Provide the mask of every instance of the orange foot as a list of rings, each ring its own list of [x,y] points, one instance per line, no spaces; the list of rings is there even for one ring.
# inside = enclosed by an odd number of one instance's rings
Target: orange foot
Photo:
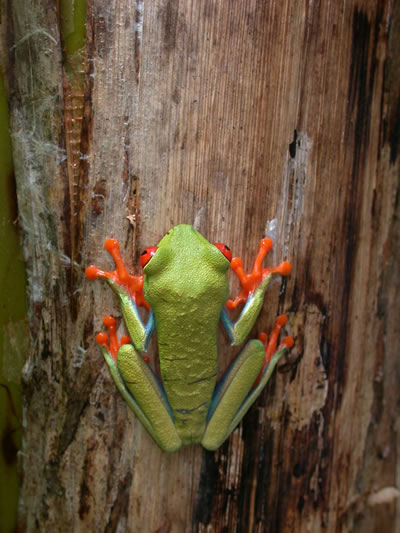
[[[105,279],[110,279],[117,284],[124,288],[137,305],[146,307],[148,310],[150,308],[144,297],[143,288],[144,276],[137,276],[129,274],[124,264],[120,255],[118,241],[114,239],[106,239],[104,247],[111,254],[116,266],[116,270],[112,272],[108,272],[101,270],[92,264],[86,268],[85,274],[88,279],[93,280],[98,278]]]
[[[265,356],[263,365],[259,374],[255,381],[253,388],[257,385],[261,378],[263,374],[271,359],[275,353],[284,347],[289,349],[293,346],[294,342],[293,337],[289,336],[285,337],[277,348],[277,344],[280,331],[282,326],[286,324],[288,319],[286,315],[281,315],[276,318],[274,327],[272,331],[268,341],[268,336],[264,331],[258,335],[258,339],[264,344],[265,350]]]
[[[108,335],[104,332],[100,332],[96,335],[96,339],[97,343],[105,348],[113,358],[115,363],[119,349],[122,345],[131,343],[130,337],[126,335],[122,336],[119,343],[116,332],[116,323],[115,318],[110,315],[104,316],[103,322],[108,330]],[[142,356],[146,362],[149,362],[149,358],[146,356]]]
[[[280,263],[277,267],[263,268],[262,266],[262,262],[268,252],[272,249],[273,242],[270,238],[265,238],[260,243],[260,247],[254,265],[252,272],[249,275],[244,272],[242,260],[238,257],[233,258],[230,265],[238,277],[240,281],[242,289],[238,297],[233,300],[228,300],[226,304],[228,309],[233,309],[242,303],[246,303],[249,297],[266,277],[272,273],[278,273],[285,277],[291,273],[291,264],[287,261]]]

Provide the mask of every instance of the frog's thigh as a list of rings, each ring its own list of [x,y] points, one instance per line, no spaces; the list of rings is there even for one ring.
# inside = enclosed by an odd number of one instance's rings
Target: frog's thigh
[[[262,367],[265,354],[263,344],[257,340],[250,340],[228,370],[216,389],[211,408],[211,415],[208,422],[206,430],[201,443],[206,449],[215,450],[223,443],[233,430],[232,423],[255,381]],[[240,422],[240,418],[236,422],[235,426]]]
[[[159,445],[165,451],[176,451],[181,445],[181,440],[177,433],[167,400],[159,384],[157,379],[148,365],[132,346],[133,345],[122,345],[118,352],[117,359],[118,369],[123,379],[125,386],[133,397],[134,402],[129,403],[131,407]]]

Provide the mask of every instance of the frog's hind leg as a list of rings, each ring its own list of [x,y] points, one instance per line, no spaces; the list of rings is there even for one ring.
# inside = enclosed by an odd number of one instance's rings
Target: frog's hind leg
[[[293,340],[290,336],[284,339],[278,349],[276,348],[279,331],[287,319],[283,314],[276,322],[268,343],[264,348],[265,336],[261,336],[262,341],[258,340],[250,340],[228,370],[216,388],[210,408],[207,427],[201,443],[206,449],[215,450],[226,440],[258,397],[268,381],[277,363],[282,356],[293,344]]]
[[[114,382],[122,396],[130,408],[136,415],[163,451],[173,452],[180,448],[182,444],[181,440],[177,433],[171,411],[165,394],[157,378],[144,359],[131,344],[116,345],[115,322],[111,316],[104,319],[110,333],[110,344],[106,334],[98,334],[98,341]],[[106,323],[106,319],[110,322]]]
[[[147,421],[146,427],[155,440],[164,451],[173,452],[180,448],[182,443],[178,435],[169,405],[164,392],[152,370],[133,346],[128,344],[121,346],[118,352],[117,359],[117,366],[125,385],[129,392],[134,403],[138,406],[138,410],[128,403],[137,415],[139,409],[142,415],[138,418],[144,417]]]
[[[250,340],[246,345],[232,364],[216,387],[210,407],[209,411],[207,427],[201,442],[202,446],[209,450],[215,450],[226,440],[234,428],[232,423],[246,398],[262,367],[264,359],[264,345],[258,340]]]

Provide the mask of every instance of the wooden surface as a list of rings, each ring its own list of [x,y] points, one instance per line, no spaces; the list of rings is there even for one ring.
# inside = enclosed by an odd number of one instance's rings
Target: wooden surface
[[[86,47],[81,56],[82,78],[70,78],[64,70],[55,2],[40,0],[31,5],[14,0],[10,14],[10,99],[19,206],[27,268],[32,346],[24,372],[25,438],[21,462],[23,474],[20,520],[26,531],[240,532],[395,532],[400,528],[399,493],[399,340],[399,71],[400,1],[301,2],[225,1],[87,1]],[[160,451],[123,402],[112,383],[94,339],[105,313],[121,314],[109,287],[87,282],[82,274],[87,263],[112,267],[102,245],[108,235],[121,239],[124,257],[136,266],[141,248],[154,244],[176,223],[192,223],[211,241],[226,242],[249,268],[260,239],[267,233],[276,240],[270,263],[290,258],[294,272],[284,287],[277,281],[268,293],[257,330],[270,328],[277,313],[289,313],[288,331],[297,339],[294,347],[240,427],[215,454],[192,445],[170,456]],[[235,354],[221,333],[220,365],[223,370]]]

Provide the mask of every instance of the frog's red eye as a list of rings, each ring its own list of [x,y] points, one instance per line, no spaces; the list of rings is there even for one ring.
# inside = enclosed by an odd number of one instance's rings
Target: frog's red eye
[[[232,259],[232,253],[228,246],[224,245],[226,244],[218,243],[213,244],[217,247],[230,263]]]
[[[141,265],[143,269],[149,261],[156,252],[158,248],[157,246],[147,247],[141,254],[140,259],[140,265]]]

